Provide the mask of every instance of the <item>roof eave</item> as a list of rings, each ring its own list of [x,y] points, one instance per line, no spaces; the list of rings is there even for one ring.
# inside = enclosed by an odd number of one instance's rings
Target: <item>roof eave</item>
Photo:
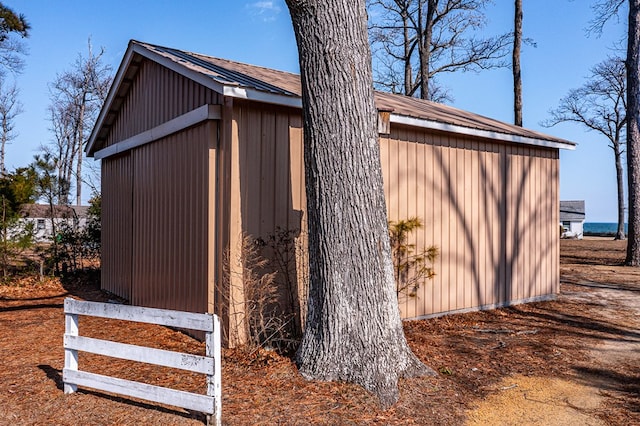
[[[221,83],[204,74],[184,66],[136,42],[131,41],[114,79],[111,89],[100,112],[85,149],[87,155],[92,156],[99,133],[105,122],[106,117],[112,106],[114,100],[119,92],[126,74],[136,54],[155,62],[222,95],[290,107],[302,108],[302,99],[297,96],[290,96],[265,92],[259,90]]]
[[[418,118],[395,114],[392,113],[390,119],[392,123],[407,125],[422,128],[452,133],[478,137],[512,143],[570,150],[575,150],[576,146],[574,142],[559,140],[550,140],[506,133],[492,131],[479,129],[435,121]]]
[[[225,84],[215,80],[208,75],[189,68],[155,51],[149,49],[142,45],[135,43],[134,47],[139,54],[163,66],[216,92],[225,96],[258,101],[266,103],[302,108],[302,101],[300,97],[267,92],[233,84]]]
[[[93,153],[93,149],[99,133],[102,128],[106,117],[111,108],[114,99],[119,91],[126,72],[131,64],[134,54],[134,44],[130,42],[126,52],[115,76],[111,86],[109,92],[101,109],[85,148],[85,153],[90,157]]]
[[[115,77],[108,95],[96,121],[85,150],[88,156],[93,156],[100,133],[112,108],[114,101],[120,92],[128,70],[134,61],[136,55],[149,59],[210,89],[225,96],[296,108],[302,108],[302,97],[272,93],[236,85],[224,84],[207,75],[187,67],[135,41],[131,41]],[[391,113],[390,120],[393,123],[428,129],[479,137],[513,143],[571,150],[575,149],[576,143],[559,139],[545,139],[479,129],[430,120]]]
[[[244,99],[290,107],[302,109],[302,101],[301,97],[276,94],[253,89],[236,86],[232,86],[224,85],[222,93],[223,95],[237,98]]]

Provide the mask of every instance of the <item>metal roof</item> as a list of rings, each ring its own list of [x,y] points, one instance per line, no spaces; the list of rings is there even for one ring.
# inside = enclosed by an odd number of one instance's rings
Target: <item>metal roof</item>
[[[132,40],[115,77],[112,87],[85,149],[90,156],[108,133],[109,126],[115,117],[121,102],[129,88],[131,77],[136,73],[140,62],[145,58],[159,63],[223,95],[298,108],[302,108],[300,76],[295,74],[195,53]],[[576,144],[570,141],[503,122],[449,106],[433,102],[395,94],[375,92],[375,101],[378,109],[390,111],[392,123],[472,136],[507,142],[566,149],[574,149]]]
[[[585,209],[585,200],[577,200],[575,201],[560,201],[560,221],[578,221],[585,220],[586,216]]]
[[[73,218],[71,217],[85,218],[88,216],[89,206],[77,206],[57,205],[51,206],[44,204],[24,204],[20,206],[20,213],[22,217],[27,218]]]
[[[249,87],[258,90],[279,94],[286,96],[299,96],[298,94],[269,83],[241,72],[235,71],[229,67],[224,67],[220,60],[216,61],[215,58],[205,57],[194,53],[190,53],[166,47],[152,45],[148,45],[151,49],[171,55],[192,65],[206,70],[211,72],[208,76],[217,81],[223,84],[229,84],[238,86]]]

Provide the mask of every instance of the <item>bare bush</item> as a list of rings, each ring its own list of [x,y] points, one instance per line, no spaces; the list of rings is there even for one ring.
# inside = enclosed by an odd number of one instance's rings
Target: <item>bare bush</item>
[[[275,280],[284,296],[284,310],[292,315],[293,321],[292,325],[291,336],[297,339],[301,337],[304,329],[304,322],[306,318],[309,282],[309,272],[308,253],[306,244],[307,238],[306,234],[297,229],[288,229],[277,227],[275,231],[259,242],[269,249],[269,269],[277,273]]]
[[[243,329],[227,330],[226,338],[231,339],[230,334],[238,336],[231,344],[243,344],[251,351],[262,348],[283,350],[290,340],[288,330],[291,317],[280,313],[278,307],[279,289],[275,282],[278,271],[269,271],[270,261],[261,254],[264,243],[248,235],[242,235],[237,259],[230,259],[228,255],[224,263],[225,273],[229,278],[229,282],[218,292],[222,297],[235,321],[230,321],[229,328],[235,327]],[[232,295],[242,295],[238,299]]]

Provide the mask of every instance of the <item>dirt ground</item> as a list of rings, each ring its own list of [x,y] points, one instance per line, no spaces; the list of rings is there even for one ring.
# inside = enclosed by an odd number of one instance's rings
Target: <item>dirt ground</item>
[[[622,267],[626,243],[599,239],[561,241],[561,295],[553,301],[405,323],[405,332],[412,348],[423,361],[440,372],[439,377],[407,379],[400,382],[401,400],[386,412],[378,408],[375,398],[357,386],[341,383],[308,382],[301,378],[291,360],[267,351],[224,350],[223,357],[223,422],[230,425],[380,424],[487,425],[640,425],[640,269]],[[0,285],[0,425],[136,425],[146,423],[169,425],[204,424],[201,414],[83,389],[68,396],[62,392],[61,373],[64,363],[62,340],[64,325],[62,305],[65,296],[105,302],[109,297],[98,290],[96,273],[63,281],[23,279],[13,285]],[[203,344],[178,332],[161,327],[84,317],[80,321],[80,334],[190,353],[204,353]],[[80,369],[201,393],[206,390],[203,376],[80,353]]]

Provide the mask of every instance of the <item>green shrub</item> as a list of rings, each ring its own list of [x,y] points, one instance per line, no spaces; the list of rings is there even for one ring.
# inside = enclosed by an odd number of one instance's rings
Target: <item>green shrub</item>
[[[410,297],[416,297],[417,291],[426,280],[431,279],[435,276],[435,270],[433,265],[439,254],[438,248],[432,245],[423,250],[416,251],[416,245],[408,242],[409,236],[411,233],[423,227],[421,219],[417,217],[412,217],[405,220],[393,221],[389,221],[389,230],[395,279],[396,283],[396,292],[399,299],[401,296]]]

